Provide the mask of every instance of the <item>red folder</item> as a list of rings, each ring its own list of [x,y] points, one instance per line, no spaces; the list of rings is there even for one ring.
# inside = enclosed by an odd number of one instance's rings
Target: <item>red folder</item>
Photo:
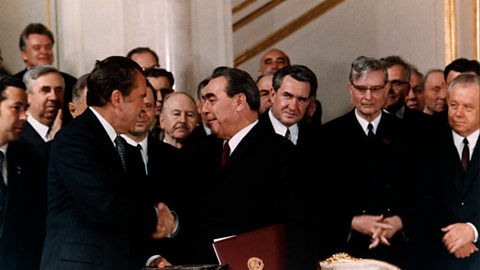
[[[285,227],[283,223],[271,226],[252,231],[214,242],[213,246],[220,264],[228,264],[228,270],[285,270],[285,264],[286,248]]]

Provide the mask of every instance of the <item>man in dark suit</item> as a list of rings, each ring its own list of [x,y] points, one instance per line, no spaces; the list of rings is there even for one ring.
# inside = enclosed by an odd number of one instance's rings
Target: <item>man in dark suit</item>
[[[449,127],[445,127],[434,140],[435,150],[432,154],[433,166],[427,168],[432,174],[430,181],[430,191],[417,209],[419,217],[422,222],[415,225],[420,228],[426,228],[426,231],[420,229],[420,237],[429,242],[423,245],[430,251],[424,257],[430,253],[434,255],[428,258],[429,266],[422,269],[456,269],[471,270],[480,268],[480,260],[478,234],[480,227],[480,145],[479,141],[480,127],[480,77],[472,74],[461,74],[453,80],[449,86],[448,107],[448,117]],[[431,239],[425,238],[426,235],[432,235]]]
[[[41,146],[53,139],[56,133],[62,127],[61,115],[60,111],[63,105],[65,88],[63,79],[58,70],[52,66],[46,65],[39,65],[28,70],[24,77],[24,81],[27,87],[29,106],[28,112],[29,116],[22,136],[22,140],[34,146]]]
[[[35,205],[40,198],[37,194],[44,195],[35,178],[35,160],[30,158],[30,146],[18,141],[26,121],[27,97],[25,86],[21,80],[11,77],[5,77],[0,82],[0,214],[0,269],[38,269],[43,245],[44,225],[36,221],[43,220],[44,211],[36,211]]]
[[[361,56],[352,63],[348,87],[354,109],[348,113],[323,125],[321,132],[321,147],[318,152],[321,153],[324,177],[322,183],[326,185],[324,194],[318,204],[320,220],[328,230],[322,233],[325,240],[322,243],[324,255],[334,252],[345,251],[356,257],[373,258],[387,261],[407,268],[409,256],[406,252],[406,241],[402,234],[402,214],[408,206],[410,195],[405,154],[406,148],[404,129],[401,120],[384,112],[382,108],[386,98],[389,85],[386,68],[381,61],[370,57]],[[340,200],[344,201],[331,206],[331,202]]]
[[[260,121],[266,125],[272,131],[287,138],[294,144],[307,149],[311,141],[312,131],[311,126],[301,120],[304,118],[306,110],[315,95],[317,88],[317,79],[315,74],[308,67],[301,65],[289,65],[275,72],[273,80],[272,107],[265,113],[260,116]]]
[[[46,65],[40,65],[29,69],[24,77],[28,96],[28,117],[18,143],[11,145],[16,157],[24,164],[18,165],[23,168],[22,179],[11,183],[9,187],[9,196],[10,208],[20,213],[27,211],[33,212],[27,219],[23,219],[19,216],[13,217],[11,223],[15,230],[10,236],[24,246],[31,245],[31,268],[39,268],[45,234],[46,213],[47,205],[47,177],[49,154],[52,139],[55,133],[61,127],[59,113],[63,99],[64,85],[63,79],[56,68]],[[17,261],[25,258],[11,257]],[[28,228],[28,234],[22,231]],[[29,223],[31,227],[24,226]]]
[[[126,57],[113,56],[97,62],[87,81],[87,103],[89,107],[83,114],[76,118],[57,135],[52,146],[49,168],[47,230],[41,265],[41,269],[137,269],[145,264],[137,260],[139,249],[135,244],[137,240],[151,235],[155,238],[162,238],[173,233],[178,224],[166,205],[162,203],[152,204],[134,177],[135,169],[132,162],[135,158],[130,148],[118,134],[126,133],[132,128],[141,112],[145,110],[146,80],[139,65]]]
[[[267,130],[258,123],[259,95],[255,82],[246,72],[235,68],[219,67],[214,70],[209,82],[202,91],[203,111],[213,134],[206,140],[204,150],[195,161],[202,173],[207,181],[191,181],[195,191],[194,208],[196,216],[193,224],[197,263],[217,263],[212,244],[214,239],[243,233],[278,223],[285,223],[287,227],[287,269],[315,269],[315,262],[307,257],[305,247],[298,244],[302,239],[297,237],[302,228],[298,227],[299,215],[303,209],[295,193],[296,189],[292,182],[295,178],[294,146],[283,137]]]
[[[25,73],[31,68],[40,65],[52,65],[54,61],[53,48],[54,42],[55,42],[53,34],[46,26],[40,23],[30,23],[25,28],[20,35],[19,44],[22,60],[26,63],[26,68],[13,75],[22,80]],[[62,108],[63,113],[62,118],[63,124],[66,124],[71,121],[72,117],[68,112],[68,104],[72,98],[72,89],[77,80],[77,79],[68,73],[60,72],[60,73],[63,78],[65,87],[65,101]]]
[[[155,94],[152,85],[147,82],[147,93],[144,99],[146,108],[139,116],[133,128],[127,133],[122,135],[125,139],[127,143],[140,150],[140,155],[142,160],[139,172],[140,183],[146,192],[144,195],[150,199],[152,204],[159,201],[166,203],[170,208],[174,209],[183,220],[184,212],[183,214],[181,204],[185,199],[182,195],[184,179],[178,172],[181,171],[183,164],[180,154],[180,150],[171,145],[154,138],[149,132],[149,128],[155,123]],[[174,263],[178,262],[182,256],[182,253],[177,251],[179,245],[179,238],[183,236],[180,234],[173,237],[168,237],[159,241],[148,239],[141,245],[147,257],[144,260],[150,259],[150,266],[157,266],[160,261],[154,259],[166,258],[169,262]],[[154,253],[154,257],[150,257]],[[145,177],[140,178],[141,175]]]
[[[389,85],[389,89],[387,89],[388,94],[383,108],[389,113],[396,116],[401,119],[404,119],[406,124],[411,126],[416,129],[423,128],[428,125],[429,119],[428,115],[420,111],[409,108],[406,103],[406,98],[410,89],[409,88],[409,83],[412,70],[409,64],[402,59],[401,57],[393,55],[380,59],[383,62],[387,69]]]

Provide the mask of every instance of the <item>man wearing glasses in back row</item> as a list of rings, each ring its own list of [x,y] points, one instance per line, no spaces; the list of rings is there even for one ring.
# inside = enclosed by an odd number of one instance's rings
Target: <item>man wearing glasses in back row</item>
[[[321,232],[323,246],[330,249],[320,252],[325,255],[345,251],[355,257],[380,259],[408,269],[410,257],[408,253],[407,242],[402,231],[403,227],[402,221],[404,211],[409,205],[409,180],[406,153],[405,130],[402,120],[382,110],[384,104],[391,86],[384,63],[378,59],[362,56],[355,59],[351,65],[348,88],[354,109],[346,114],[323,125],[321,134],[322,138],[319,151],[322,159],[318,164],[326,166],[321,170],[323,179],[330,179],[321,183],[326,185],[323,190],[328,190],[317,203],[319,219],[326,231]],[[338,201],[339,197],[343,202],[330,207],[332,202]]]
[[[387,90],[387,95],[384,106],[384,110],[389,113],[396,116],[401,119],[404,119],[407,125],[413,124],[418,128],[423,128],[429,119],[428,115],[420,111],[411,109],[406,106],[406,99],[409,89],[409,79],[412,71],[409,64],[400,57],[391,55],[384,58],[380,59],[387,69],[389,86]]]

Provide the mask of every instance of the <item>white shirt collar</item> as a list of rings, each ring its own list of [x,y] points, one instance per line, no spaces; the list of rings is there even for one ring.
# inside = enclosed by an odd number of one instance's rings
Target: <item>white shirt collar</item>
[[[480,129],[477,129],[477,130],[466,137],[469,143],[469,149],[470,159],[472,158],[473,152],[479,137],[480,131]],[[461,158],[464,145],[463,142],[464,137],[452,130],[452,132],[454,143],[460,158]]]
[[[114,141],[117,136],[117,134],[112,125],[99,113],[92,107],[88,107],[94,114],[100,122],[103,127],[107,133],[109,137],[115,146]]]
[[[270,109],[268,112],[269,117],[273,127],[276,133],[284,137],[288,128],[290,131],[290,137],[292,142],[296,145],[298,140],[299,128],[297,123],[289,127],[287,127],[282,123],[275,117]]]
[[[355,109],[355,115],[357,120],[361,126],[366,135],[368,135],[368,124],[371,123],[373,126],[373,133],[375,134],[377,133],[377,129],[383,112],[380,113],[372,122],[369,122],[363,118],[359,115],[357,109]]]
[[[4,156],[1,170],[2,174],[5,184],[7,184],[7,172],[6,168],[7,168],[6,162],[7,164],[6,155],[7,150],[8,146],[8,143],[0,147],[0,152],[3,152]]]
[[[27,118],[27,121],[46,143],[47,142],[50,140],[47,135],[48,135],[49,127],[41,123],[37,120],[30,114]]]
[[[228,142],[230,149],[230,155],[232,154],[235,149],[241,141],[253,127],[254,125],[258,123],[258,118],[257,120],[253,122],[249,125],[237,132]]]

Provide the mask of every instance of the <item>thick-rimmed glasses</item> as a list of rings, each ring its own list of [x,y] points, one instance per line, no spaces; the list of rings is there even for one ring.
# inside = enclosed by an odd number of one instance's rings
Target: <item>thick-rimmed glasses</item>
[[[361,85],[357,85],[352,82],[351,81],[351,85],[362,95],[365,95],[369,89],[372,95],[379,95],[382,89],[383,90],[385,88],[385,84],[383,85],[365,86]]]

